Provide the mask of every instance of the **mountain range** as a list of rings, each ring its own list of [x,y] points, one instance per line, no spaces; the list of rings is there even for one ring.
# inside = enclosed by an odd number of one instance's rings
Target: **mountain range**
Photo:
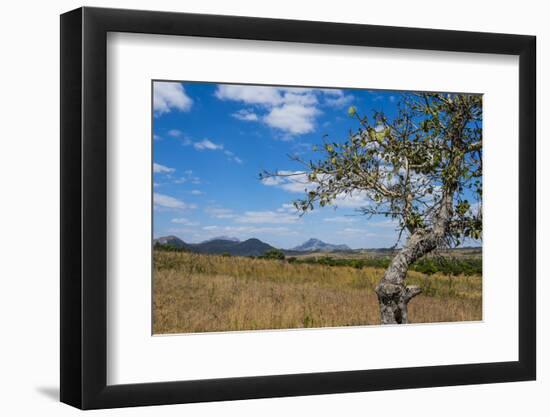
[[[234,238],[223,236],[207,240],[200,243],[187,243],[174,235],[156,238],[154,244],[168,245],[180,249],[186,250],[191,252],[209,254],[222,254],[226,253],[235,256],[260,256],[269,250],[275,249],[274,247],[258,239],[254,238],[248,239],[244,241]],[[346,245],[336,245],[324,242],[318,239],[310,239],[302,244],[286,252],[319,252],[346,251],[351,249]]]
[[[235,256],[260,256],[269,250],[274,249],[274,247],[255,238],[248,239],[244,241],[233,238],[230,240],[224,237],[211,239],[200,243],[193,244],[187,243],[175,236],[165,236],[154,240],[154,244],[169,245],[179,249],[183,249],[191,252],[209,254],[229,254]]]
[[[333,244],[327,243],[315,238],[311,238],[302,244],[291,249],[292,251],[307,252],[315,252],[319,251],[323,252],[342,251],[348,251],[352,249],[344,244]]]

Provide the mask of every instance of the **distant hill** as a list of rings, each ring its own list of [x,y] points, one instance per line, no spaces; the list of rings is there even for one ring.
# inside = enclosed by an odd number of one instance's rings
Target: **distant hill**
[[[236,237],[224,236],[218,236],[204,241],[201,243],[205,243],[217,240],[231,241],[236,242],[240,242],[240,239]]]
[[[255,238],[252,238],[245,241],[239,243],[231,250],[234,252],[229,252],[230,254],[246,256],[260,256],[269,250],[276,249],[270,245]]]
[[[229,240],[216,239],[200,243],[191,245],[192,249],[191,250],[198,253],[215,254],[230,253],[231,255],[234,247],[240,243]]]
[[[170,245],[179,248],[188,250],[195,253],[212,254],[222,254],[226,253],[235,256],[261,256],[267,251],[275,248],[266,243],[254,238],[243,241],[235,240],[215,239],[196,244],[186,243],[180,239],[174,236],[166,236],[155,239],[155,243],[157,242],[163,245]]]
[[[161,237],[154,239],[153,243],[162,245],[171,246],[175,248],[182,249],[188,249],[189,244],[187,244],[182,240],[175,236],[170,235],[172,236],[167,236]]]
[[[302,244],[291,249],[292,251],[307,252],[311,252],[318,251],[322,252],[343,251],[347,251],[351,250],[347,245],[343,244],[332,244],[321,241],[322,240],[312,238],[308,240]]]

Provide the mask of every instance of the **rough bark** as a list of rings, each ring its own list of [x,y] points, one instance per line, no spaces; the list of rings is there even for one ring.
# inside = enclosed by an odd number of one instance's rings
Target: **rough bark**
[[[405,283],[406,276],[409,266],[422,256],[435,249],[437,242],[432,232],[417,232],[409,238],[407,243],[403,248],[392,260],[375,290],[378,296],[382,324],[404,324],[408,323],[408,312],[407,308],[408,304],[412,298],[421,293],[421,289],[416,286],[406,286]]]
[[[417,286],[406,286],[405,281],[408,269],[412,263],[435,249],[445,234],[452,211],[452,192],[448,192],[443,195],[440,208],[432,228],[428,229],[419,229],[412,233],[404,247],[392,260],[375,290],[378,297],[382,324],[408,324],[408,304],[412,298],[421,293],[421,288]]]

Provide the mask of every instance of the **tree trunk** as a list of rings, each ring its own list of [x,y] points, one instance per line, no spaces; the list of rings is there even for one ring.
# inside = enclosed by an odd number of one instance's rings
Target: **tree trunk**
[[[417,295],[421,293],[420,287],[414,286],[407,286],[404,284],[409,266],[422,256],[432,251],[438,245],[434,233],[421,231],[412,234],[403,249],[393,258],[383,277],[375,289],[379,301],[382,324],[404,324],[408,323],[408,314],[407,307],[410,300]]]
[[[414,262],[436,248],[445,234],[452,211],[452,192],[446,192],[442,198],[441,205],[432,229],[419,229],[412,234],[403,248],[392,260],[375,290],[378,297],[381,316],[381,324],[408,324],[408,304],[412,298],[421,293],[421,288],[417,286],[406,286],[405,281],[408,269]]]

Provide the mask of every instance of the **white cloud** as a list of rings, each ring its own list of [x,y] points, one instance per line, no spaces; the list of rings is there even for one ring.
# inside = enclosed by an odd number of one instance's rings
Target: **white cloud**
[[[299,213],[294,204],[286,203],[284,204],[282,204],[282,206],[276,210],[277,212],[282,213],[288,213],[297,214]]]
[[[317,184],[309,181],[305,173],[298,171],[281,170],[276,173],[281,176],[268,177],[263,179],[262,183],[267,186],[273,186],[292,193],[301,193],[303,194],[315,190]],[[366,191],[359,190],[355,190],[348,193],[339,193],[330,205],[345,208],[358,208],[368,206],[370,201]]]
[[[183,132],[177,129],[172,129],[167,132],[169,136],[176,137],[181,137]]]
[[[317,186],[308,180],[305,172],[282,170],[277,172],[278,176],[269,177],[262,179],[262,184],[269,186],[274,186],[289,192],[296,193],[303,193],[313,189]]]
[[[342,90],[334,89],[324,89],[323,91],[325,95],[324,98],[326,104],[332,107],[340,108],[350,104],[355,98],[351,95],[346,95]]]
[[[339,230],[335,233],[342,235],[359,235],[362,237],[389,237],[391,238],[393,236],[374,233],[373,233],[364,229],[350,228],[345,228],[341,230]]]
[[[254,111],[246,109],[242,109],[237,112],[232,114],[233,117],[239,120],[246,121],[258,121],[258,118],[259,119],[257,115]]]
[[[280,234],[285,235],[296,234],[296,232],[292,230],[287,227],[243,227],[227,226],[224,230],[228,232],[239,233],[263,233]]]
[[[223,149],[223,145],[214,143],[208,139],[205,139],[199,142],[195,142],[193,145],[195,149],[200,150],[219,150]]]
[[[170,168],[163,165],[157,163],[153,163],[153,172],[156,173],[165,174],[172,173],[176,170],[174,168]]]
[[[238,223],[244,223],[267,224],[286,224],[295,223],[299,220],[298,216],[282,212],[273,211],[247,211],[242,215],[236,217],[235,221]]]
[[[170,196],[158,193],[154,193],[153,198],[154,206],[157,208],[178,209],[183,210],[196,208],[196,205],[192,204],[188,204],[180,200]]]
[[[353,96],[345,94],[342,90],[332,89],[319,89],[283,87],[231,85],[219,85],[215,94],[216,97],[222,100],[230,100],[243,103],[254,108],[242,109],[231,115],[240,120],[262,122],[271,127],[280,131],[286,135],[299,135],[314,132],[316,119],[321,113],[320,106],[341,107],[353,101]]]
[[[330,205],[336,206],[340,208],[359,208],[368,206],[370,204],[370,200],[367,195],[366,191],[356,190],[348,194],[342,193],[338,195]]]
[[[285,183],[287,181],[286,180],[280,177],[272,176],[274,177],[269,177],[262,179],[262,183],[265,185],[272,186],[277,186]]]
[[[264,122],[271,127],[276,128],[290,134],[306,134],[314,131],[315,127],[315,117],[321,112],[314,107],[305,106],[301,104],[284,104],[283,106],[273,108],[263,119]]]
[[[193,103],[192,99],[187,95],[184,88],[181,83],[171,82],[155,82],[154,85],[153,104],[155,113],[159,115],[165,113],[169,113],[173,108],[181,111],[189,111]]]
[[[355,218],[343,216],[341,216],[337,217],[325,218],[323,220],[324,222],[337,223],[353,223],[357,221],[357,219]]]
[[[228,85],[219,85],[215,94],[216,97],[222,100],[227,100],[240,101],[248,104],[252,104],[274,106],[282,103],[283,99],[279,89],[275,87],[263,86]]]
[[[399,226],[399,222],[397,220],[387,219],[389,220],[384,220],[376,222],[373,222],[369,221],[368,224],[369,227],[384,228],[390,228],[395,229]]]
[[[195,149],[201,151],[205,150],[218,151],[222,151],[226,155],[228,160],[241,164],[243,163],[243,160],[237,156],[230,150],[224,149],[224,145],[215,143],[208,139],[204,139],[198,142],[194,142],[193,145]]]
[[[235,155],[234,153],[228,150],[224,150],[224,154],[228,157],[228,160],[236,162],[239,164],[243,164],[243,160],[236,156]]]
[[[201,179],[198,177],[194,175],[192,170],[186,170],[185,172],[184,170],[184,175],[174,180],[173,183],[177,184],[181,184],[189,182],[190,183],[196,185],[201,184]]]
[[[219,232],[229,233],[241,236],[245,235],[262,234],[260,233],[268,234],[289,235],[293,235],[297,234],[297,232],[288,228],[283,226],[279,227],[275,227],[251,226],[226,226],[208,225],[210,226],[205,226],[201,229],[207,232],[221,233]]]
[[[309,89],[297,89],[290,88],[286,89],[282,89],[283,93],[283,104],[293,104],[303,106],[314,106],[318,104],[317,98],[313,90]]]
[[[236,216],[233,212],[233,211],[229,209],[212,207],[208,207],[204,209],[205,213],[209,214],[212,217],[220,219],[226,219],[233,218]]]
[[[235,223],[264,224],[289,224],[298,222],[300,218],[297,211],[292,204],[283,204],[279,209],[273,210],[246,211],[243,213],[235,213],[233,210],[219,207],[208,207],[204,209],[204,212],[210,216],[217,219],[232,219]]]
[[[345,228],[339,231],[340,233],[349,234],[354,234],[359,233],[364,234],[362,233],[367,233],[366,231],[362,229],[350,228]]]
[[[199,190],[192,190],[191,193],[193,195],[202,195],[205,193]]]
[[[193,221],[192,221],[186,218],[174,218],[170,221],[173,223],[180,224],[188,226],[197,226],[201,223]]]

